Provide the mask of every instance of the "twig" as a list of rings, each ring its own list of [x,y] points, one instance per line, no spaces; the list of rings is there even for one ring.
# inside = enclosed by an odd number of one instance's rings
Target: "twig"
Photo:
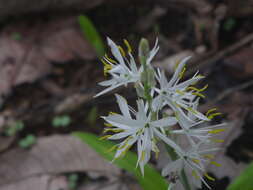
[[[244,83],[231,88],[229,88],[225,90],[219,95],[218,95],[212,103],[213,104],[215,104],[231,94],[237,91],[239,91],[247,88],[251,86],[252,84],[253,86],[253,80],[249,80],[251,81],[248,81]]]
[[[196,60],[196,61],[192,63],[193,67],[193,68],[189,70],[186,74],[187,76],[191,75],[196,72],[196,71],[206,67],[209,67],[216,63],[219,60],[227,56],[237,50],[243,47],[253,41],[253,33],[249,34],[249,35],[242,39],[238,42],[223,50],[216,53],[217,54],[213,53],[212,52],[211,57],[209,57],[205,60]],[[195,65],[197,66],[194,66]]]

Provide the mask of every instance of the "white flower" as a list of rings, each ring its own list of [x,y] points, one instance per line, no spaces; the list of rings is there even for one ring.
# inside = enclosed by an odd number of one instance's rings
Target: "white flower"
[[[127,55],[125,52],[121,47],[116,45],[110,38],[107,38],[108,45],[110,46],[112,54],[116,60],[109,58],[106,54],[102,60],[104,64],[104,74],[110,74],[112,78],[108,80],[99,83],[99,85],[107,87],[106,89],[95,95],[95,97],[97,97],[110,91],[120,86],[125,85],[125,86],[129,83],[135,83],[139,81],[140,81],[141,73],[143,72],[143,68],[142,66],[138,69],[136,65],[136,63],[131,53],[131,48],[129,44],[125,39],[124,42],[127,47],[128,49]],[[147,56],[147,64],[150,64],[152,60],[156,54],[159,49],[158,45],[158,41],[157,39],[155,45],[153,48],[149,53]]]
[[[188,176],[189,183],[191,181],[196,188],[201,188],[201,182],[202,182],[209,188],[210,188],[206,181],[204,180],[203,176],[204,176],[209,180],[214,181],[214,178],[213,178],[206,173],[205,169],[205,165],[208,163],[212,164],[219,167],[221,165],[216,162],[211,160],[215,157],[209,153],[212,152],[219,150],[218,148],[213,148],[209,149],[207,148],[205,143],[201,141],[197,144],[197,145],[190,148],[182,154],[183,153],[177,153],[179,157],[178,159],[169,163],[162,171],[162,175],[165,176],[170,176],[171,174],[180,176],[183,169],[184,169],[186,173],[189,172],[192,174]]]
[[[198,89],[191,86],[193,85],[201,79],[204,78],[203,76],[196,74],[190,79],[180,83],[179,82],[182,77],[185,70],[185,65],[187,61],[188,61],[190,57],[186,57],[188,58],[183,59],[179,65],[178,64],[176,71],[169,82],[166,77],[164,72],[162,72],[158,69],[156,76],[161,88],[155,88],[155,91],[159,94],[154,98],[152,106],[154,110],[160,110],[163,106],[168,105],[172,108],[175,113],[183,115],[185,119],[192,123],[192,119],[186,114],[189,112],[197,118],[206,121],[210,121],[207,117],[195,109],[194,109],[198,103],[198,96],[204,96],[200,92],[204,90],[206,87],[202,89]]]
[[[159,120],[151,121],[151,114],[148,113],[147,106],[142,100],[137,100],[137,104],[138,112],[134,111],[127,103],[125,99],[122,96],[116,95],[117,100],[120,110],[122,114],[111,114],[106,117],[102,117],[108,124],[109,128],[105,129],[105,132],[114,132],[117,134],[111,135],[106,135],[105,138],[113,140],[124,139],[123,141],[116,146],[117,150],[114,159],[116,159],[124,155],[129,148],[135,143],[137,143],[138,160],[137,165],[139,165],[141,169],[142,174],[144,174],[144,166],[149,160],[151,155],[151,151],[158,153],[159,151],[156,145],[156,141],[159,139],[165,140],[168,145],[169,145],[179,152],[181,152],[180,147],[162,133],[160,130],[174,125],[178,122],[175,117],[167,117]]]

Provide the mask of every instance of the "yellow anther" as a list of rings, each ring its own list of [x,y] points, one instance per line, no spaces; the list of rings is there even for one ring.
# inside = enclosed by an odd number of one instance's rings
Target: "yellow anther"
[[[104,60],[102,58],[101,60],[104,66],[104,75],[106,76],[108,72],[112,69],[112,65],[111,65]]]
[[[215,178],[214,178],[210,176],[206,173],[204,175],[207,179],[211,181],[215,181]]]
[[[184,91],[176,90],[176,94],[177,93],[180,95],[184,95],[186,93],[182,92]]]
[[[208,155],[203,155],[204,158],[210,159],[214,159],[214,156],[210,154],[206,154]]]
[[[179,59],[178,62],[177,60],[174,66],[174,70],[176,70],[180,63]]]
[[[103,124],[107,127],[113,127],[113,125],[109,123],[105,123]]]
[[[147,152],[143,151],[141,153],[141,159],[139,160],[144,161],[146,153]]]
[[[126,143],[122,145],[118,148],[119,150],[124,149],[130,145],[126,142]]]
[[[196,179],[200,179],[200,177],[198,176],[196,171],[194,170],[192,170],[192,174]]]
[[[125,57],[126,55],[126,54],[122,47],[120,46],[118,46],[118,48],[122,56]]]
[[[108,153],[113,151],[118,148],[116,147],[119,145],[115,145],[113,146],[105,152]]]
[[[122,129],[117,129],[113,128],[115,129],[111,128],[106,128],[105,130],[104,128],[104,133],[111,132],[117,133],[125,131]]]
[[[198,92],[194,92],[191,94],[198,96],[202,98],[204,98],[206,97],[202,94]]]
[[[100,137],[99,140],[105,140],[111,137],[113,135],[107,135]]]
[[[118,113],[114,112],[109,112],[109,115],[116,115]]]
[[[191,90],[198,91],[200,90],[195,87],[191,86],[190,86],[186,88],[188,89],[186,90]]]
[[[206,76],[199,74],[195,77],[201,77],[202,78]]]
[[[223,143],[225,141],[222,139],[209,139],[212,141],[216,143]]]
[[[208,131],[208,133],[213,134],[217,134],[225,131],[225,129],[216,129]]]
[[[210,114],[208,117],[208,119],[213,119],[215,116],[222,115],[222,113],[218,112],[216,113]]]
[[[196,113],[198,112],[190,107],[185,108],[190,112],[194,114],[198,114]]]
[[[196,159],[192,159],[193,162],[197,164],[201,163],[200,162],[200,160]]]
[[[117,62],[111,58],[106,54],[105,55],[105,59],[106,59],[110,62],[116,64]]]
[[[220,167],[222,165],[214,161],[212,161],[209,163],[215,166]]]
[[[179,79],[182,79],[186,70],[185,66],[179,74]]]
[[[122,40],[124,41],[124,43],[126,46],[128,50],[128,53],[132,53],[132,49],[129,43],[126,39]]]
[[[209,110],[208,110],[206,114],[207,117],[211,112],[213,112],[217,110],[217,108],[213,108]]]
[[[179,114],[178,112],[175,112],[175,116],[178,121],[180,121]]]
[[[207,89],[208,88],[208,84],[207,84],[202,88],[197,91],[201,92]]]
[[[131,147],[130,145],[126,147],[125,150],[123,150],[121,154],[116,158],[119,158],[124,157],[126,153]]]

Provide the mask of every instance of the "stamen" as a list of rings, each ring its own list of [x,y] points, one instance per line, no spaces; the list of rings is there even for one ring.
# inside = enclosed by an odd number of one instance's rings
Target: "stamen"
[[[103,124],[107,127],[113,127],[113,125],[109,123],[105,123]]]
[[[208,119],[213,119],[215,116],[222,115],[222,113],[218,112],[216,113],[214,113],[208,116]]]
[[[185,93],[183,91],[177,90],[175,91],[180,95],[184,95]]]
[[[132,53],[132,51],[131,47],[129,43],[126,39],[122,40],[124,41],[124,43],[126,46],[128,50],[128,53]]]
[[[126,55],[126,54],[122,47],[120,46],[118,46],[118,48],[122,56],[125,57]]]
[[[209,110],[208,110],[206,114],[207,117],[211,112],[213,112],[217,110],[217,108],[213,108]]]
[[[100,137],[99,140],[105,140],[111,137],[113,135],[107,135]]]
[[[197,164],[201,163],[200,162],[200,160],[196,159],[192,159],[193,162]]]
[[[207,179],[211,181],[215,181],[215,178],[214,178],[210,176],[206,173],[204,175]]]
[[[192,170],[192,174],[196,179],[200,179],[200,178],[197,174],[195,170]]]
[[[197,92],[193,92],[192,94],[198,96],[202,98],[204,98],[206,97],[202,94]]]
[[[139,160],[144,161],[146,153],[147,152],[143,151],[141,153],[141,159]]]
[[[220,167],[222,165],[214,161],[212,161],[209,163],[215,166]]]
[[[208,155],[203,155],[204,158],[210,159],[214,159],[214,156],[210,154],[206,154]]]
[[[182,79],[186,70],[186,68],[184,66],[182,70],[179,74],[179,79]]]
[[[110,62],[116,64],[117,62],[111,58],[106,54],[105,53],[105,58]]]
[[[221,132],[224,132],[226,130],[224,129],[216,129],[208,131],[208,133],[213,134],[217,134]]]
[[[105,152],[108,153],[109,153],[113,151],[117,148],[118,145],[115,145],[113,146],[109,149]]]
[[[222,139],[209,139],[212,141],[216,143],[223,143],[225,141]]]

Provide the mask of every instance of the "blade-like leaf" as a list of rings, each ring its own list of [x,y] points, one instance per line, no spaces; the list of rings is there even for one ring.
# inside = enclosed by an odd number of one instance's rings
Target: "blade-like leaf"
[[[102,57],[105,53],[105,49],[104,44],[100,36],[95,27],[88,17],[82,15],[80,16],[79,17],[79,23],[84,35],[88,41],[89,41],[96,51],[99,57]]]
[[[155,169],[148,165],[145,168],[145,176],[143,177],[140,172],[139,168],[136,168],[137,156],[132,152],[128,151],[124,157],[124,158],[115,161],[114,164],[115,164],[119,167],[126,170],[134,175],[144,190],[152,190],[156,189],[163,190],[167,190],[168,186],[167,182],[164,179]],[[115,144],[109,141],[102,141],[96,136],[92,134],[88,133],[78,132],[74,132],[73,135],[78,137],[84,142],[91,146],[94,149],[102,156],[108,160],[110,161],[114,158],[115,151],[109,152],[107,151]]]
[[[242,173],[239,177],[236,178],[234,182],[230,185],[229,186],[227,189],[228,190],[253,190],[253,163],[251,163]]]

